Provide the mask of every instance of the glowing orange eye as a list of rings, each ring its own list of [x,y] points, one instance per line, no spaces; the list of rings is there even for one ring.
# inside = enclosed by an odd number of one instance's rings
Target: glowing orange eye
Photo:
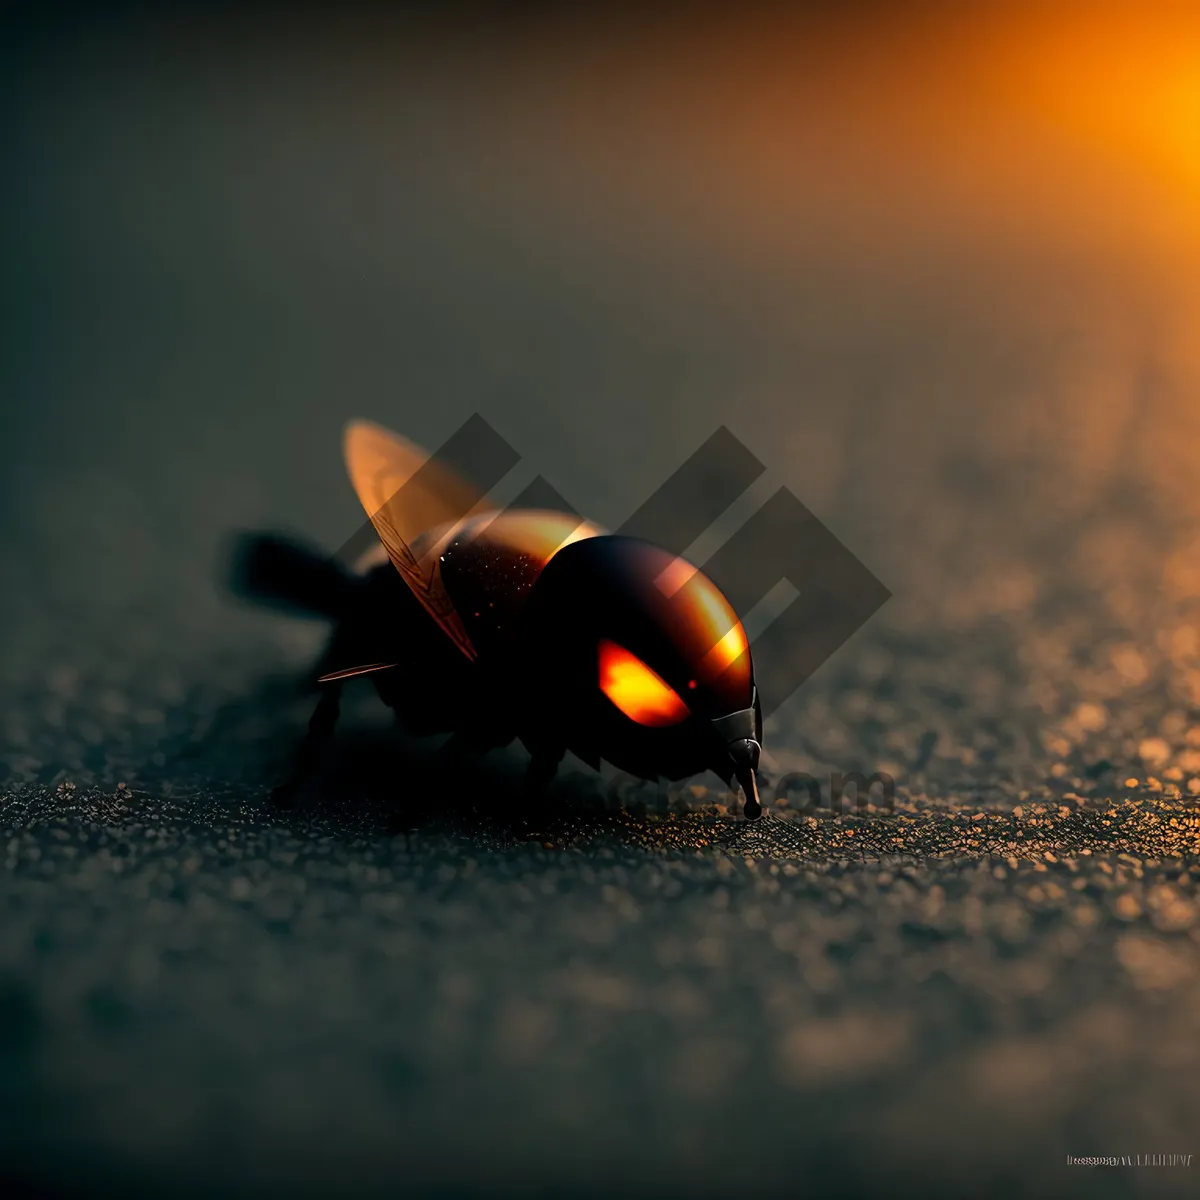
[[[623,714],[639,724],[647,726],[663,726],[676,724],[688,717],[688,709],[678,695],[660,676],[634,655],[613,642],[602,640],[599,645],[599,686],[606,696]]]

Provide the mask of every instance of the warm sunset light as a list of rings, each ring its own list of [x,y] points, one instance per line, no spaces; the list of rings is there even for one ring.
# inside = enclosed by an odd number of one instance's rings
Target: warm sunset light
[[[1173,189],[1178,197],[1200,198],[1200,11],[1185,8],[1148,20],[1145,11],[1100,6],[1027,22],[1015,20],[993,35],[990,69],[977,70],[976,79],[986,71],[1010,101],[1013,111],[1064,137],[1078,151],[1139,176],[1146,183]]]
[[[602,691],[623,714],[639,724],[647,726],[664,726],[677,724],[688,716],[688,708],[671,687],[655,672],[629,651],[610,641],[602,640],[599,646],[599,684]]]

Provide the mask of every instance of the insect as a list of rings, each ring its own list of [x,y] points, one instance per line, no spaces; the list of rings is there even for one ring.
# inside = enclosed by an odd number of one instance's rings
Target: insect
[[[709,770],[744,793],[744,815],[752,821],[762,814],[756,779],[762,746],[762,719],[747,636],[734,610],[710,578],[686,560],[649,542],[608,532],[570,513],[537,509],[489,509],[471,484],[410,442],[368,421],[348,424],[342,445],[349,477],[379,541],[352,569],[295,540],[271,533],[242,534],[237,547],[231,587],[244,598],[326,617],[335,626],[314,673],[321,692],[290,779],[272,794],[278,803],[291,803],[337,723],[342,688],[348,679],[366,674],[402,724],[415,734],[451,733],[451,743],[475,755],[519,740],[531,755],[525,783],[533,794],[547,785],[568,750],[596,769],[602,760],[638,777],[678,779]]]

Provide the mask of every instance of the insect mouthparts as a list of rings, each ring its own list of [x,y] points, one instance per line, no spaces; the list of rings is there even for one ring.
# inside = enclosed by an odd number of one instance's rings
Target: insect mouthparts
[[[735,775],[744,793],[745,799],[743,813],[748,820],[754,820],[761,816],[762,810],[757,785],[757,768],[759,763],[761,748],[758,742],[751,738],[743,738],[729,742],[727,749],[735,767]]]

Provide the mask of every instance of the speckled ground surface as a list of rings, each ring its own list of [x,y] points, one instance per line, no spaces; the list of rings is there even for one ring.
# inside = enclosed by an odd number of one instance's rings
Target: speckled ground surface
[[[655,126],[606,124],[568,71],[506,91],[506,67],[402,73],[351,43],[260,38],[117,35],[56,31],[22,42],[4,79],[19,95],[4,240],[6,308],[0,484],[0,1181],[53,1195],[1192,1195],[1200,1168],[1068,1168],[1066,1155],[1200,1154],[1200,533],[1197,242],[1165,240],[1144,210],[1052,154],[970,201],[913,150],[913,210],[891,203],[906,169],[881,156],[886,186],[825,155],[823,189],[768,180],[741,222],[703,139],[664,159]],[[539,817],[516,803],[517,758],[434,778],[427,749],[396,737],[366,691],[351,704],[318,792],[287,814],[265,803],[309,712],[294,682],[319,645],[316,627],[238,608],[220,590],[221,541],[232,527],[285,525],[337,546],[359,523],[335,450],[342,420],[367,414],[434,445],[476,409],[493,422],[537,470],[600,522],[614,526],[723,421],[885,581],[895,597],[767,726],[771,772],[887,771],[896,778],[895,810],[805,814],[785,804],[748,832],[703,781],[662,796],[567,770]],[[1102,230],[1078,218],[1113,205]],[[1033,175],[1053,186],[1025,203]]]
[[[213,1194],[228,1188],[300,1194],[542,1190],[582,1195],[686,1189],[702,1194],[887,1191],[919,1181],[933,1193],[1121,1194],[1190,1184],[1188,1171],[1065,1168],[1065,1154],[1188,1153],[1196,1132],[1198,815],[1169,780],[1116,781],[1130,745],[1084,707],[1063,722],[1072,739],[1038,760],[1002,748],[986,768],[940,757],[902,776],[894,810],[804,816],[787,807],[748,831],[701,784],[669,796],[604,786],[582,772],[558,785],[552,817],[526,818],[506,763],[454,780],[435,807],[429,770],[376,722],[367,696],[327,768],[322,790],[295,813],[273,813],[263,796],[305,713],[280,685],[256,690],[247,661],[244,697],[182,688],[172,701],[62,673],[20,765],[50,777],[11,785],[0,809],[5,1169],[73,1195],[117,1186]],[[874,736],[894,747],[896,729],[936,722],[917,673],[892,670],[848,693],[896,711]],[[1165,720],[1172,759],[1192,763],[1200,729]],[[1044,782],[1018,790],[1013,775],[1042,761]],[[835,702],[828,729],[855,726]],[[151,744],[159,767],[140,767]]]

